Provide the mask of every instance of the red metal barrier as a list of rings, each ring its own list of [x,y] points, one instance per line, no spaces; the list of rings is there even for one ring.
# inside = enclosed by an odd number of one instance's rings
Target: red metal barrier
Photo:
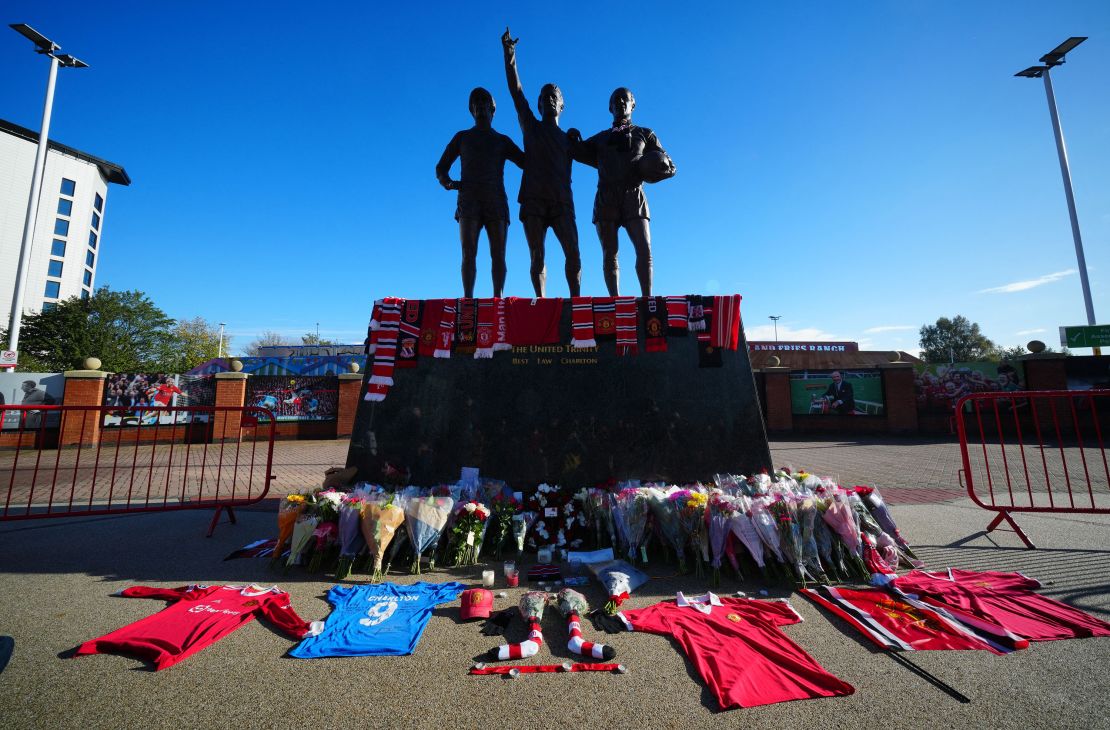
[[[1082,391],[1037,391],[976,393],[962,397],[955,405],[955,419],[961,447],[963,467],[959,475],[970,497],[978,506],[998,513],[987,529],[988,533],[1006,520],[1029,548],[1036,547],[1011,515],[1019,512],[1064,513],[1110,513],[1110,473],[1103,434],[1110,430],[1110,390]]]
[[[249,406],[137,407],[125,409],[112,406],[0,406],[0,521],[196,509],[215,509],[208,533],[210,537],[223,510],[234,523],[234,507],[256,503],[267,495],[271,480],[275,423],[270,410]]]

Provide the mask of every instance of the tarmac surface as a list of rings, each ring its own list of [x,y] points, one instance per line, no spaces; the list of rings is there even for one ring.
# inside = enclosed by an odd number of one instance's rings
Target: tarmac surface
[[[204,538],[211,512],[202,511],[0,523],[0,665],[0,722],[4,728],[143,727],[530,727],[691,727],[708,724],[757,728],[943,728],[956,727],[1086,728],[1110,726],[1110,638],[1044,642],[1002,657],[982,652],[910,652],[906,657],[972,699],[964,705],[878,650],[842,622],[786,588],[771,587],[769,597],[788,597],[805,621],[782,630],[828,670],[857,688],[854,695],[719,712],[713,697],[671,639],[639,632],[606,637],[585,624],[586,637],[613,645],[628,674],[587,673],[528,675],[515,680],[466,674],[474,658],[499,641],[480,635],[477,623],[459,622],[457,601],[439,606],[412,656],[300,660],[284,656],[295,643],[261,621],[253,622],[174,667],[155,673],[141,660],[124,656],[61,657],[76,645],[161,610],[165,602],[112,596],[130,585],[177,586],[189,583],[277,585],[290,592],[295,609],[307,620],[323,619],[330,611],[322,596],[333,583],[327,575],[271,572],[265,559],[222,560],[233,549],[276,533],[273,502],[238,511],[238,525],[222,522],[211,539]],[[1011,531],[982,532],[992,515],[972,505],[958,484],[959,447],[951,441],[894,440],[880,441],[773,441],[774,461],[838,477],[842,483],[881,486],[904,535],[930,568],[1018,570],[1045,582],[1043,593],[1110,621],[1110,515],[1020,515],[1017,519],[1039,548],[1028,551]],[[317,484],[325,467],[344,463],[346,441],[280,442],[275,452],[276,495]],[[649,566],[653,579],[635,593],[625,607],[643,607],[682,592],[704,593],[707,583],[665,564]],[[543,620],[545,647],[528,663],[557,664],[577,658],[567,650],[565,625],[553,609]],[[478,583],[483,566],[424,574],[422,580]],[[717,594],[742,590],[755,597],[763,585],[726,576]],[[496,599],[495,610],[515,605],[523,589],[505,589],[509,597]],[[597,605],[604,601],[603,591],[595,583],[582,591]],[[524,639],[523,622],[511,625],[508,640]],[[389,579],[406,584],[418,579],[395,571]]]

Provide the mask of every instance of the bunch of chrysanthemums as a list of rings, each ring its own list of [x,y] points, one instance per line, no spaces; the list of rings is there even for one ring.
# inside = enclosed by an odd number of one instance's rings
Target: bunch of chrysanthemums
[[[455,568],[501,557],[506,545],[517,548],[614,549],[615,554],[635,563],[676,561],[679,570],[720,582],[722,566],[730,566],[738,575],[760,576],[766,582],[794,584],[836,581],[876,581],[904,566],[920,566],[877,487],[842,487],[830,478],[786,469],[747,477],[719,473],[711,484],[670,485],[635,481],[615,482],[578,491],[543,483],[522,499],[500,480],[478,479],[430,488],[410,486],[394,490],[363,483],[348,493],[331,489],[289,495],[280,503],[274,563],[286,566],[303,565],[313,571],[335,567],[336,578],[345,579],[354,571],[381,580],[398,556],[406,557],[412,574],[435,568],[438,559]]]

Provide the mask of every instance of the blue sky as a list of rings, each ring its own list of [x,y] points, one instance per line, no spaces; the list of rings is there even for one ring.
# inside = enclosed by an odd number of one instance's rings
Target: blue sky
[[[59,74],[51,137],[125,166],[134,184],[110,189],[98,284],[145,291],[172,316],[225,321],[239,348],[265,328],[295,336],[319,327],[323,337],[361,342],[372,299],[386,295],[422,298],[461,294],[454,196],[437,185],[433,166],[453,133],[471,125],[466,102],[471,87],[486,86],[499,102],[494,127],[521,142],[503,74],[499,37],[507,23],[521,40],[517,50],[526,94],[532,100],[544,81],[558,82],[567,98],[562,124],[591,134],[608,125],[607,98],[614,87],[625,84],[637,95],[635,122],[653,128],[679,168],[676,178],[649,187],[657,293],[741,293],[749,339],[770,339],[769,315],[780,315],[779,338],[850,339],[869,349],[916,349],[918,328],[943,316],[966,315],[1001,345],[1039,338],[1058,346],[1057,326],[1086,323],[1076,263],[1043,84],[1012,76],[1071,35],[1091,36],[1052,77],[1067,140],[1096,313],[1110,321],[1110,2],[959,2],[610,4],[424,3],[378,9],[378,4],[265,2],[218,3],[5,2],[4,23],[26,22],[92,66]],[[48,65],[9,29],[0,35],[0,117],[37,129]],[[600,251],[590,219],[596,173],[577,165],[574,174],[585,294],[604,295]],[[511,202],[507,294],[530,296],[527,249],[514,201],[520,173],[505,175]],[[567,295],[558,243],[548,237],[549,295]],[[623,290],[635,294],[632,248],[622,234]],[[490,296],[488,254],[479,256],[478,296]]]

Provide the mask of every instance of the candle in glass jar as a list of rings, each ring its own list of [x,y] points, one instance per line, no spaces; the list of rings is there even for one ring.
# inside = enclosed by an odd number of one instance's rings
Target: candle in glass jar
[[[482,572],[482,582],[483,586],[487,588],[491,588],[494,586],[495,574],[494,570],[486,570]]]
[[[510,560],[504,562],[503,569],[503,574],[507,577],[510,573],[515,571],[516,567],[514,562],[516,561]]]
[[[506,573],[506,582],[508,587],[517,587],[519,584],[519,575],[518,570],[514,569]]]

